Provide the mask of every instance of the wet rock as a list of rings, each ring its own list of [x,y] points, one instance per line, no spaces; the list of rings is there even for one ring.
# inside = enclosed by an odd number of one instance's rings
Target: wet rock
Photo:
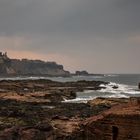
[[[118,89],[118,86],[114,86],[111,88],[115,89]]]
[[[80,91],[89,90],[99,90],[106,87],[102,87],[99,85],[104,84],[104,85],[108,84],[107,82],[97,81],[85,81],[85,80],[74,82],[67,82],[63,83],[59,82],[55,82],[50,80],[24,80],[20,81],[7,80],[9,81],[4,80],[2,81],[0,81],[0,88],[2,91],[6,91],[4,90],[8,91],[6,92],[1,93],[0,97],[7,99],[13,99],[22,101],[35,102],[49,102],[47,101],[54,102],[59,102],[76,98],[76,92]]]

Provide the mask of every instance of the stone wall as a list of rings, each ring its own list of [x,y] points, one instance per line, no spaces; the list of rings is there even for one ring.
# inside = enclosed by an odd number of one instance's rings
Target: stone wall
[[[140,138],[140,116],[136,115],[135,116],[131,115],[123,116],[112,115],[108,116],[103,119],[99,120],[96,122],[95,122],[89,126],[88,126],[86,131],[87,133],[88,140],[92,139],[99,140],[139,140]]]
[[[128,104],[124,106],[124,105],[115,107],[97,116],[95,116],[86,120],[84,124],[85,134],[88,140],[94,140],[92,139],[99,140],[140,140],[140,107],[139,100],[137,100],[137,101],[133,99]]]

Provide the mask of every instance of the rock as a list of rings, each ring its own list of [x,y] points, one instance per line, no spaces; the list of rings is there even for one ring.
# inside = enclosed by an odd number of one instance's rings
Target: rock
[[[90,74],[86,71],[77,71],[76,70],[75,75],[81,75],[86,76],[84,75],[88,75]]]
[[[46,138],[45,133],[37,129],[31,128],[33,129],[22,130],[20,133],[21,140],[46,140]]]
[[[111,88],[115,89],[118,89],[118,86],[114,86]]]
[[[52,120],[69,120],[69,118],[67,117],[55,115],[55,116],[52,117]]]
[[[140,98],[131,97],[130,100],[129,104],[130,103],[132,106],[136,106],[134,105],[139,106],[140,106]]]
[[[89,105],[94,107],[97,106],[101,106],[104,107],[102,106],[110,108],[113,106],[121,104],[128,103],[129,101],[129,99],[125,98],[102,98],[101,97],[88,101],[88,103]]]
[[[0,140],[18,140],[19,138],[18,132],[18,128],[16,127],[10,127],[12,128],[8,128],[3,131],[0,131]]]
[[[66,100],[75,99],[76,97],[76,92],[81,92],[85,90],[99,90],[106,87],[102,87],[99,85],[104,84],[104,85],[108,84],[108,82],[98,81],[85,81],[85,80],[74,82],[64,82],[66,83],[61,82],[57,82],[49,80],[45,80],[41,79],[43,80],[24,80],[18,81],[14,80],[4,80],[0,81],[0,86],[1,92],[3,92],[4,94],[1,93],[0,96],[1,97],[5,99],[13,99],[22,101],[35,102],[60,102]],[[7,92],[7,93],[5,92],[6,90]]]
[[[140,128],[140,108],[139,104],[140,105],[139,101],[140,99],[136,98],[134,101],[134,99],[129,102],[131,103],[117,105],[106,111],[96,116],[94,116],[90,118],[83,122],[83,129],[84,127],[86,137],[90,140],[94,139],[99,140],[110,140],[108,139],[117,140],[134,140],[132,139],[139,140],[140,138],[140,132],[139,134]],[[138,100],[138,102],[135,101]],[[135,103],[132,103],[133,102]]]
[[[138,87],[140,90],[140,84],[139,82]]]
[[[46,122],[41,122],[36,125],[35,128],[41,131],[52,131],[53,129],[53,128],[50,123],[45,121]]]
[[[86,139],[91,140],[95,139],[98,140],[106,140],[110,139],[114,140],[118,139],[123,140],[125,139],[138,140],[140,136],[139,132],[140,124],[140,99],[136,98],[131,98],[129,103],[129,99],[102,98],[98,98],[87,103],[67,103],[61,102],[63,98],[67,99],[76,98],[76,91],[82,91],[88,88],[97,89],[99,88],[101,84],[109,84],[101,81],[88,81],[66,82],[67,83],[56,82],[49,80],[32,80],[12,81],[8,81],[0,81],[0,89],[2,89],[0,96],[0,140],[65,140],[82,140]],[[23,89],[28,89],[26,91]]]

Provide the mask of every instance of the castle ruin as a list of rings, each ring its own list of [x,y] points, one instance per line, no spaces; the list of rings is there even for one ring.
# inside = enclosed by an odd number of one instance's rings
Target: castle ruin
[[[0,57],[7,57],[7,52],[3,53],[4,52],[0,52]]]
[[[7,54],[7,52],[2,53],[4,52],[0,52],[0,64],[4,63],[4,61],[8,59]]]

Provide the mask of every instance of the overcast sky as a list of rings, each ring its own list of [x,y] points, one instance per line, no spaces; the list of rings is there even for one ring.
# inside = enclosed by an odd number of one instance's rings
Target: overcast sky
[[[140,73],[140,0],[0,0],[0,51],[7,51],[9,56],[12,58],[19,58],[42,59],[46,61],[55,61],[58,63],[63,64],[66,70],[74,71],[77,70],[86,70],[93,73]]]

